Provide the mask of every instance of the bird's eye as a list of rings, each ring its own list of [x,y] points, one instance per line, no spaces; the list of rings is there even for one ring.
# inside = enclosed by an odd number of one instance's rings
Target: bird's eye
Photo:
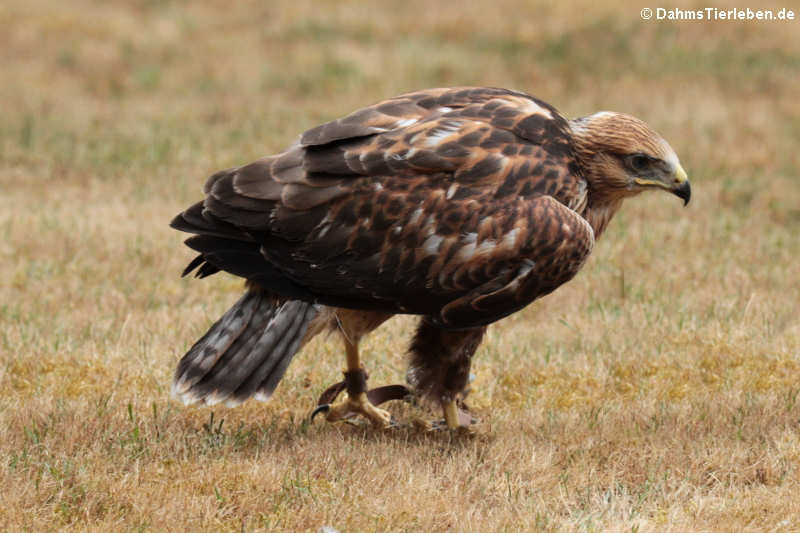
[[[648,168],[650,161],[650,157],[640,153],[629,156],[628,161],[630,167],[635,171],[639,172],[643,171]]]

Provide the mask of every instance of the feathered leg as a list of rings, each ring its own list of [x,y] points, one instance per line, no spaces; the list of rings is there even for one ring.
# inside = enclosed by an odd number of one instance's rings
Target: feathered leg
[[[410,362],[407,381],[414,387],[415,391],[441,405],[446,425],[452,429],[462,426],[468,426],[473,422],[472,415],[458,408],[458,403],[463,400],[463,393],[468,383],[471,360],[485,333],[486,327],[455,331],[444,330],[424,318],[420,323],[410,348]]]

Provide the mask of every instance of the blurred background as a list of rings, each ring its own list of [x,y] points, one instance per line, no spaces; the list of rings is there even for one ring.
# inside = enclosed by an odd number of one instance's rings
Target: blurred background
[[[307,127],[380,98],[429,86],[488,85],[521,89],[547,100],[571,117],[607,108],[638,115],[664,132],[700,181],[725,180],[748,164],[763,178],[783,175],[798,162],[791,143],[797,139],[798,22],[684,21],[642,20],[640,3],[579,2],[558,6],[546,2],[503,0],[488,2],[350,2],[346,1],[202,2],[15,2],[3,2],[2,143],[4,167],[36,169],[37,179],[102,170],[108,180],[147,164],[161,175],[192,154],[200,176],[216,166],[243,161],[281,147]],[[749,159],[749,147],[757,145],[761,159]],[[699,8],[700,4],[677,2],[672,8]]]
[[[657,8],[704,9],[703,2],[652,5],[653,19],[641,17],[648,1],[555,3],[534,0],[452,1],[81,1],[6,0],[0,5],[0,416],[6,457],[28,457],[28,470],[12,466],[3,469],[3,485],[17,495],[0,513],[5,522],[21,528],[125,520],[136,515],[146,523],[157,502],[167,524],[181,515],[181,505],[199,505],[197,526],[238,528],[240,515],[219,513],[201,503],[214,496],[198,472],[182,473],[160,462],[167,475],[183,487],[173,509],[168,491],[104,514],[94,508],[87,486],[110,494],[133,487],[99,480],[121,475],[115,453],[133,448],[96,448],[105,439],[139,438],[138,416],[160,419],[143,449],[186,465],[194,459],[193,443],[160,448],[155,434],[171,426],[177,436],[201,427],[209,414],[170,408],[171,368],[189,345],[232,302],[241,282],[221,275],[202,282],[178,279],[191,255],[168,220],[199,197],[207,175],[281,149],[310,127],[374,101],[427,86],[488,85],[523,90],[556,106],[567,118],[608,110],[627,112],[647,122],[672,144],[692,180],[693,202],[686,209],[667,195],[644,195],[626,204],[598,245],[584,272],[560,292],[493,328],[491,341],[479,352],[474,404],[511,433],[525,408],[531,426],[542,423],[538,447],[568,434],[548,433],[550,415],[578,418],[608,403],[619,406],[620,419],[609,420],[607,436],[630,422],[626,412],[655,413],[657,402],[693,413],[699,400],[725,412],[718,420],[735,420],[725,409],[746,397],[757,406],[791,401],[785,415],[795,421],[798,376],[800,376],[800,4],[766,2],[750,9],[794,9],[795,21],[658,20]],[[244,425],[285,415],[293,420],[310,407],[313,395],[338,377],[339,346],[315,344],[314,351],[326,357],[298,359],[287,375],[280,401],[224,411]],[[580,483],[542,502],[541,515],[564,527],[576,524],[578,510],[606,521],[600,496],[581,507]],[[378,379],[394,380],[403,375],[402,346],[413,324],[402,319],[369,346],[385,355]],[[770,448],[765,473],[740,476],[780,485],[783,479],[797,485],[797,452],[782,454]],[[499,503],[505,518],[474,523],[485,531],[530,524]],[[631,463],[613,474],[630,486],[651,477],[645,463]],[[699,429],[685,441],[711,447],[728,428]],[[699,511],[682,524],[689,529],[715,523],[715,514]],[[681,515],[682,497],[642,500]],[[51,465],[83,464],[89,473],[56,477]],[[704,487],[703,461],[692,459],[685,477]],[[754,413],[748,442],[758,448],[758,435],[771,430]],[[755,472],[753,464],[730,459],[730,472]],[[469,502],[479,515],[488,503],[474,494]],[[687,423],[677,415],[665,443]],[[783,497],[763,505],[789,504],[794,499],[787,487]],[[13,514],[23,508],[40,513],[39,520]],[[242,510],[258,504],[227,495]],[[614,446],[634,458],[642,447]],[[374,522],[339,520],[359,530]],[[334,506],[317,509],[320,516],[338,516]],[[272,437],[245,441],[260,450]],[[446,522],[416,522],[419,526],[447,528]],[[604,471],[590,460],[580,468]],[[85,487],[76,501],[70,487]]]

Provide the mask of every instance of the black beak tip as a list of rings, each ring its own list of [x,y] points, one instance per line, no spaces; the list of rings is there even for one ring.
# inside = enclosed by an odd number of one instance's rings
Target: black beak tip
[[[684,206],[687,206],[690,201],[691,197],[691,188],[689,183],[690,182],[686,181],[681,184],[678,188],[674,190],[674,194],[680,198],[684,200]]]

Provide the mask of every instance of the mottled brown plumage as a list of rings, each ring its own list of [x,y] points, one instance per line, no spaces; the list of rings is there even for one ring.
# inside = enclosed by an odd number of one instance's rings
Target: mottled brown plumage
[[[267,318],[292,302],[303,302],[304,325],[291,331],[299,346],[325,328],[341,330],[348,346],[395,313],[406,313],[424,316],[412,346],[411,383],[441,402],[452,402],[466,384],[470,361],[487,325],[521,309],[571,279],[584,264],[595,243],[624,198],[651,187],[668,189],[689,201],[688,182],[671,147],[638,119],[622,114],[603,112],[569,122],[548,104],[522,93],[494,88],[428,89],[390,99],[310,130],[285,152],[212,175],[205,185],[206,198],[172,220],[174,228],[196,234],[185,242],[201,254],[186,268],[201,277],[223,270],[248,279],[253,293],[263,291],[273,296],[260,298],[263,317],[254,331],[284,326]],[[239,402],[255,392],[267,398],[277,384],[272,371],[269,383],[242,388],[247,375],[230,383],[213,378],[230,364],[228,338],[237,338],[230,325],[220,324],[212,341],[201,339],[183,360],[176,375],[175,391],[186,400]],[[250,356],[256,363],[284,370],[292,355],[275,355],[262,345]],[[197,387],[204,380],[214,386]]]

